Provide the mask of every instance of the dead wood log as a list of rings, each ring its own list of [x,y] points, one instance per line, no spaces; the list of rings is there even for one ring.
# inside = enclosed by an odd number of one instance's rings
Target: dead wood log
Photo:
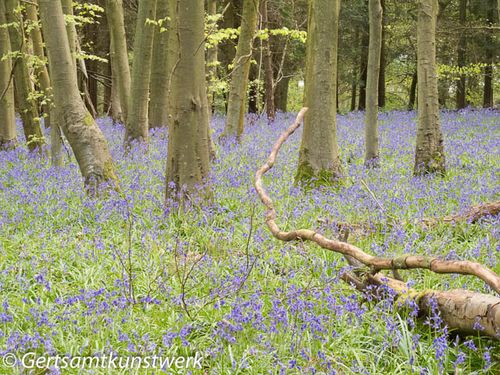
[[[281,231],[276,222],[276,212],[272,201],[263,186],[262,176],[273,167],[278,153],[282,145],[295,130],[300,126],[307,109],[303,108],[299,113],[294,123],[281,135],[274,145],[266,163],[257,170],[254,183],[257,194],[266,208],[266,224],[274,237],[283,241],[306,240],[314,242],[324,249],[328,249],[341,254],[350,260],[359,262],[370,268],[372,278],[384,277],[376,274],[381,270],[414,269],[427,269],[437,273],[450,273],[476,276],[489,285],[495,292],[500,294],[500,276],[488,268],[476,262],[464,261],[448,261],[433,257],[409,255],[404,255],[394,258],[383,258],[373,256],[346,242],[329,239],[311,229],[300,229],[289,231]],[[499,338],[500,316],[498,309],[500,298],[467,291],[453,292],[444,292],[432,291],[425,294],[426,298],[419,299],[424,305],[427,298],[432,295],[438,299],[438,306],[444,316],[456,316],[456,319],[446,319],[451,329],[478,331],[478,327],[472,321],[482,317],[487,310],[489,318],[492,322],[484,333]],[[390,287],[399,285],[397,279]],[[488,310],[487,306],[491,306]]]

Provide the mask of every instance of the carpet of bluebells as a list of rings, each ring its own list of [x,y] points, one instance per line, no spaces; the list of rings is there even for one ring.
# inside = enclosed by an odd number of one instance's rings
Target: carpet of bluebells
[[[154,133],[147,149],[140,145],[125,155],[122,144],[124,129],[105,118],[98,121],[110,145],[121,181],[121,191],[96,200],[86,197],[75,158],[65,153],[65,167],[55,170],[47,159],[28,153],[24,146],[0,154],[0,355],[30,353],[73,356],[112,353],[122,356],[170,355],[187,356],[202,352],[204,370],[193,370],[188,373],[199,374],[499,374],[500,350],[498,341],[477,336],[458,337],[445,326],[436,310],[426,319],[419,319],[414,305],[398,306],[390,290],[379,292],[380,297],[362,295],[338,277],[346,265],[340,256],[309,244],[280,242],[272,238],[263,221],[263,209],[253,190],[253,174],[265,160],[277,136],[293,122],[294,114],[280,114],[272,125],[262,118],[248,116],[245,135],[240,143],[219,144],[210,179],[211,201],[181,209],[164,201],[167,137],[165,129]],[[368,223],[375,229],[368,233],[353,233],[348,240],[372,254],[389,257],[404,253],[477,260],[500,272],[500,217],[485,219],[476,224],[441,224],[429,229],[416,224],[419,219],[463,212],[468,206],[499,199],[500,112],[481,110],[441,113],[448,170],[446,177],[412,176],[416,116],[415,112],[389,112],[380,115],[381,169],[363,168],[363,115],[355,113],[339,116],[338,135],[346,177],[343,186],[304,191],[293,185],[300,141],[300,130],[283,146],[275,166],[264,178],[270,196],[275,199],[279,223],[284,229],[315,228],[328,236],[337,237],[335,222]],[[426,271],[408,271],[403,274],[409,285],[419,290],[461,288],[492,294],[482,282],[466,276],[436,275]],[[64,370],[51,367],[46,373],[101,373],[96,369]],[[222,131],[224,118],[213,118],[214,140]],[[0,374],[25,373],[19,368],[5,369],[0,362]]]

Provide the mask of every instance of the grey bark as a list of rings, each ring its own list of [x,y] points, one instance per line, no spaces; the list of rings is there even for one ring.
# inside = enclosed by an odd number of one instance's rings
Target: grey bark
[[[442,133],[439,118],[438,85],[436,63],[436,50],[435,37],[438,0],[418,0],[417,50],[418,102],[418,119],[414,174],[439,173],[445,173],[445,158]]]

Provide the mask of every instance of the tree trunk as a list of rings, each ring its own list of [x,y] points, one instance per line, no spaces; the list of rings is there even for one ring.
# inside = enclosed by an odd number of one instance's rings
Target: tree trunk
[[[306,56],[305,105],[309,110],[305,116],[303,133],[299,157],[299,163],[296,178],[297,182],[308,182],[314,179],[319,183],[336,183],[342,175],[342,169],[339,154],[336,131],[336,96],[338,29],[340,0],[312,0],[309,5],[308,16],[308,34]]]
[[[494,73],[493,68],[495,57],[495,31],[493,27],[495,23],[495,13],[496,7],[495,0],[489,0],[488,3],[489,6],[487,14],[487,23],[490,28],[487,32],[488,36],[487,36],[485,45],[486,59],[486,65],[484,68],[484,80],[483,103],[483,108],[492,108],[494,104],[493,77]]]
[[[61,127],[72,148],[84,179],[85,187],[90,195],[96,195],[103,183],[109,183],[113,185],[117,183],[113,162],[104,136],[83,103],[78,87],[76,73],[73,63],[73,59],[70,52],[61,3],[53,0],[39,0],[40,15],[44,37],[47,49],[56,107],[61,121]]]
[[[268,38],[263,40],[264,54],[265,89],[265,103],[267,116],[269,121],[273,121],[275,118],[276,112],[274,96],[275,85],[274,84],[274,76],[272,62],[272,55],[270,45],[270,35]],[[268,0],[261,0],[261,13],[262,21],[264,29],[270,29],[269,25],[268,8]]]
[[[75,70],[76,70],[76,54],[77,36],[76,29],[74,21],[65,22],[69,45],[71,55]],[[61,0],[63,12],[64,14],[72,17],[74,15],[73,6],[73,0]]]
[[[150,91],[151,89],[149,108],[149,128],[159,128],[167,125],[168,120],[167,101],[169,74],[167,71],[168,67],[166,62],[168,53],[168,30],[171,26],[167,24],[168,8],[168,0],[157,0],[156,16],[157,20],[163,20],[161,27],[156,27],[154,33],[153,52],[151,72],[151,80]]]
[[[148,19],[152,20],[155,19],[156,9],[156,0],[142,0],[139,5],[134,44],[134,59],[132,68],[131,83],[131,93],[134,93],[130,97],[126,124],[125,145],[130,147],[130,142],[135,140],[147,142],[149,134],[148,111],[149,88],[151,75],[152,54],[154,31],[154,26],[147,23]]]
[[[128,113],[128,104],[130,100],[131,82],[127,43],[124,22],[124,17],[122,0],[106,0],[106,11],[110,36],[110,44],[111,48],[110,55],[112,65],[113,76],[116,80],[116,88],[120,99],[123,121],[126,122]]]
[[[460,25],[465,29],[460,33],[457,52],[457,62],[459,68],[463,68],[466,64],[467,43],[465,25],[466,27],[467,0],[460,0],[459,7],[459,17]],[[466,107],[466,78],[464,74],[461,74],[458,83],[457,81],[456,102],[456,108],[461,109]]]
[[[0,60],[0,151],[17,146],[17,137],[15,116],[14,95],[13,83],[11,75],[12,69],[12,62],[10,56],[10,37],[7,27],[0,27],[0,55],[5,57]],[[0,1],[0,26],[7,24],[6,15],[5,3]]]
[[[276,83],[275,94],[275,99],[274,97],[275,105],[276,109],[282,112],[287,112],[288,96],[290,77],[286,76]]]
[[[224,136],[237,136],[238,138],[242,135],[244,128],[244,117],[246,106],[245,107],[248,85],[248,79],[252,54],[252,46],[256,30],[259,6],[259,0],[244,0],[243,5],[243,10],[240,34],[236,51],[229,90],[228,107]]]
[[[7,22],[15,24],[15,26],[9,27],[11,50],[18,55],[13,61],[14,71],[15,95],[19,107],[19,111],[23,124],[23,128],[27,144],[30,151],[39,150],[41,153],[41,148],[44,144],[44,138],[40,126],[40,119],[38,109],[38,105],[33,98],[34,89],[31,82],[29,69],[27,62],[27,45],[24,36],[24,29],[22,17],[18,16],[15,11],[19,6],[19,0],[6,0],[5,4],[7,12]]]
[[[418,99],[418,119],[414,174],[439,173],[445,173],[445,157],[443,143],[443,136],[441,130],[439,116],[438,91],[438,85],[436,65],[436,46],[435,42],[436,20],[438,5],[438,0],[418,0],[417,50]]]
[[[248,82],[248,113],[253,113],[255,114],[259,112],[258,103],[259,105],[259,93],[257,80],[258,76],[258,71],[259,67],[255,65],[250,67]]]
[[[175,21],[172,30],[179,42],[174,46],[169,44],[169,48],[179,48],[176,54],[177,60],[173,70],[171,85],[171,120],[168,127],[169,135],[166,177],[166,198],[176,200],[189,199],[193,194],[198,192],[199,185],[203,183],[209,172],[209,138],[208,103],[207,98],[204,43],[204,3],[200,0],[183,0],[181,8],[176,6],[178,0],[168,0],[171,4],[170,9],[175,10],[170,17]]]
[[[368,60],[369,38],[369,31],[362,31],[361,45],[360,64],[359,92],[358,106],[358,110],[361,111],[365,110],[366,106],[366,96],[367,70]]]
[[[118,74],[116,71],[117,68],[115,63],[112,60],[111,52],[110,54],[111,81],[110,104],[110,111],[113,123],[124,123],[123,107],[121,101],[119,89],[118,78]],[[113,48],[112,43],[110,40],[110,50],[114,49]]]
[[[386,99],[385,71],[386,61],[386,30],[385,32],[386,18],[387,18],[385,13],[386,9],[385,4],[385,0],[381,0],[380,2],[382,9],[382,28],[380,60],[380,69],[378,87],[378,106],[381,108],[385,107]]]
[[[214,102],[216,93],[215,89],[215,85],[217,80],[218,64],[218,45],[211,45],[207,47],[207,63],[208,85],[208,102],[210,114],[214,113]],[[214,17],[217,13],[217,0],[208,0],[208,14]]]
[[[379,155],[378,113],[378,100],[379,80],[382,38],[382,8],[379,0],[369,0],[369,11],[370,33],[367,73],[367,84],[366,91],[367,97],[366,101],[365,130],[365,165],[370,166],[377,166]]]
[[[416,100],[416,94],[418,78],[417,71],[415,71],[412,76],[411,86],[410,87],[409,95],[408,108],[407,106],[408,111],[410,111],[414,109]]]

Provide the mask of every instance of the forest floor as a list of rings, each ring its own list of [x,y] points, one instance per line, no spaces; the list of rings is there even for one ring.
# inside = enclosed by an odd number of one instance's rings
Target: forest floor
[[[345,263],[340,256],[309,244],[283,243],[273,238],[264,224],[263,209],[252,187],[255,170],[265,161],[275,139],[294,121],[294,114],[280,114],[274,123],[248,116],[246,132],[241,144],[218,145],[211,180],[212,202],[180,210],[173,205],[164,206],[164,178],[167,142],[165,129],[153,133],[148,151],[139,146],[126,156],[122,144],[124,129],[107,119],[99,120],[118,168],[122,191],[94,201],[85,196],[79,171],[73,156],[62,169],[51,168],[48,160],[29,154],[23,146],[0,155],[0,353],[51,355],[93,355],[114,353],[121,356],[192,356],[201,352],[203,369],[191,368],[192,374],[402,374],[417,373],[498,374],[500,370],[500,348],[497,340],[477,337],[456,337],[439,324],[437,313],[426,321],[418,320],[412,306],[396,309],[389,293],[381,300],[363,297],[339,278]],[[389,257],[407,253],[480,261],[500,274],[500,216],[475,223],[441,223],[428,229],[414,223],[419,219],[460,213],[470,206],[499,199],[500,112],[482,110],[441,113],[448,170],[446,177],[412,177],[416,120],[414,112],[393,112],[380,114],[381,169],[368,170],[363,167],[363,115],[354,113],[338,117],[338,134],[346,178],[343,186],[304,191],[293,185],[300,141],[300,130],[281,149],[277,163],[264,179],[278,212],[277,220],[282,229],[315,228],[329,237],[337,236],[335,221],[374,224],[374,232],[350,234],[349,241],[370,253]],[[436,275],[426,271],[407,271],[402,274],[417,290],[463,288],[493,294],[480,280],[464,276]],[[52,367],[46,373],[102,373],[97,370],[58,370]],[[223,118],[213,118],[215,140],[223,129]],[[0,374],[21,373],[20,367],[10,368],[0,362]],[[117,368],[112,373],[131,373]]]

